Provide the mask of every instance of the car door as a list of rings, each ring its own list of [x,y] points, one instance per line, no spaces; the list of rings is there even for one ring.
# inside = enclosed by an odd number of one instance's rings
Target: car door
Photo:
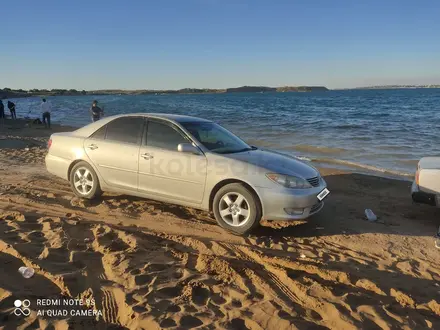
[[[139,153],[145,121],[144,117],[121,117],[113,120],[98,130],[89,138],[85,142],[84,147],[87,154],[97,169],[106,184],[112,187],[130,190],[137,191],[138,187],[138,179]]]
[[[207,160],[204,154],[197,155],[188,153],[178,152],[178,145],[181,143],[191,143],[190,139],[175,125],[165,121],[149,119],[147,122],[147,128],[140,151],[139,160],[139,191],[153,195],[158,195],[165,198],[193,203],[200,203],[203,197],[205,185],[207,169]]]

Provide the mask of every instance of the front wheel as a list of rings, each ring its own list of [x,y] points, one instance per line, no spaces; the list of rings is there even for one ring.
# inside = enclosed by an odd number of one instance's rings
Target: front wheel
[[[258,226],[261,218],[261,208],[257,198],[251,191],[242,184],[238,183],[233,183],[224,186],[215,195],[213,202],[213,211],[216,219],[219,225],[237,235],[246,235]]]
[[[71,187],[76,196],[86,199],[92,199],[98,196],[102,193],[97,175],[93,169],[87,162],[81,161],[74,166],[70,174],[70,179]]]

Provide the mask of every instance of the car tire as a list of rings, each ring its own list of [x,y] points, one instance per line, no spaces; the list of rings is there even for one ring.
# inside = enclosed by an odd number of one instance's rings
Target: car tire
[[[81,161],[75,164],[70,173],[70,177],[69,179],[71,187],[76,196],[80,198],[87,199],[92,199],[101,195],[102,193],[98,177],[91,165],[83,161]]]
[[[261,207],[257,196],[245,186],[239,183],[232,183],[224,186],[218,190],[214,197],[212,208],[216,221],[220,226],[237,235],[246,235],[259,226],[262,214]]]

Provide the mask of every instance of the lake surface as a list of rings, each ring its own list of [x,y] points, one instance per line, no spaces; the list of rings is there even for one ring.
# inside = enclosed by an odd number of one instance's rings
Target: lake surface
[[[88,111],[93,99],[97,99],[104,108],[106,115],[135,112],[175,113],[202,117],[218,122],[238,135],[252,145],[273,149],[305,159],[324,166],[338,167],[408,176],[413,175],[418,159],[424,156],[440,156],[440,89],[403,89],[401,90],[358,90],[300,93],[251,93],[194,95],[84,96],[73,97],[69,96],[50,97],[53,106],[52,120],[66,125],[81,126],[91,121]],[[18,116],[39,116],[39,99],[35,98],[15,99]]]

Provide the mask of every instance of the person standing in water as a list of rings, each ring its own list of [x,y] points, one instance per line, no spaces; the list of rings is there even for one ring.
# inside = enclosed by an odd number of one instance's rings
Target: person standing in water
[[[11,119],[16,119],[16,115],[15,104],[13,102],[9,101],[8,101],[7,105],[9,110],[10,110],[11,115]]]
[[[41,107],[42,116],[42,120],[46,128],[50,128],[51,126],[51,107],[50,103],[46,101],[47,100],[43,98],[42,100]]]
[[[99,107],[98,106],[98,101],[94,100],[92,104],[92,108],[91,106],[90,111],[92,117],[92,121],[95,122],[100,119],[104,115],[104,111]]]

